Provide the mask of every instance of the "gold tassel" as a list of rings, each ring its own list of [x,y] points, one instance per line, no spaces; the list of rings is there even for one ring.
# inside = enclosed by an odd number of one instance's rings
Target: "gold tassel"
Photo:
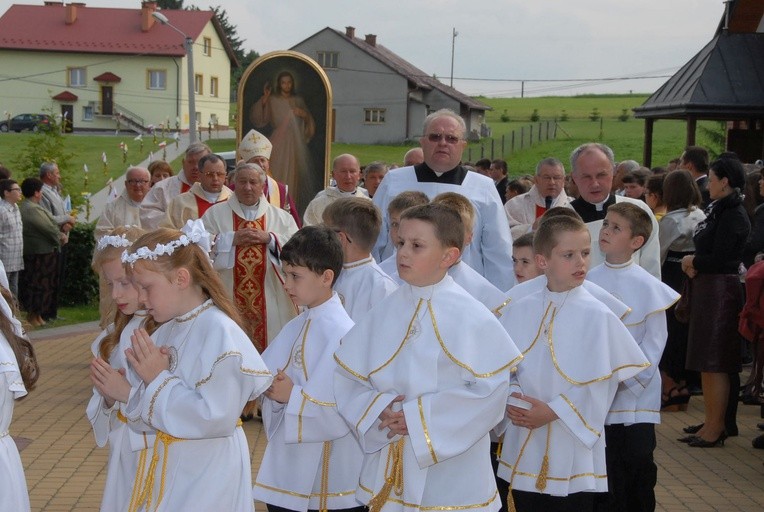
[[[507,499],[508,508],[509,512],[516,512],[516,508],[514,502],[511,487],[508,492]]]
[[[403,447],[405,438],[401,437],[397,442],[389,447],[385,471],[385,482],[380,490],[368,503],[369,512],[380,512],[388,500],[390,495],[391,491],[395,490],[396,495],[402,496],[403,492]]]
[[[551,422],[547,426],[547,435],[545,453],[542,459],[541,467],[535,485],[535,487],[538,491],[543,492],[547,485],[547,481],[549,469],[549,452],[551,433]]]

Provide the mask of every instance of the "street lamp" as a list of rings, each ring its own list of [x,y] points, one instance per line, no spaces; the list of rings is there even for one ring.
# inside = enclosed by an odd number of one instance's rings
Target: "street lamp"
[[[160,12],[154,11],[151,15],[163,25],[168,26],[183,36],[185,40],[185,48],[188,61],[188,84],[189,106],[189,142],[192,143],[196,142],[196,132],[195,128],[196,124],[195,99],[195,79],[193,63],[193,39],[169,22],[168,18]]]

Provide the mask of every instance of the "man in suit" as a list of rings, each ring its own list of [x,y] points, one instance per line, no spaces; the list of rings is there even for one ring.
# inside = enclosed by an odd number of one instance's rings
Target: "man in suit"
[[[689,171],[695,180],[700,190],[702,199],[702,207],[705,208],[711,203],[710,194],[707,188],[708,184],[709,153],[705,148],[697,146],[687,146],[680,159],[679,168],[684,169]]]
[[[508,180],[507,178],[508,166],[506,160],[497,159],[492,161],[489,170],[489,176],[493,179],[502,204],[506,203],[506,188]]]

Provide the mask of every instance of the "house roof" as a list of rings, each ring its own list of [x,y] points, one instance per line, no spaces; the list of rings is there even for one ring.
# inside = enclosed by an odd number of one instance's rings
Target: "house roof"
[[[764,33],[754,32],[761,23],[764,1],[737,0],[730,7],[729,29],[724,30],[724,18],[713,39],[640,106],[634,109],[636,118],[670,118],[683,119],[689,116],[710,119],[745,119],[764,116]],[[751,23],[752,10],[758,9],[755,18],[755,23]]]
[[[51,98],[54,100],[65,102],[73,102],[78,100],[78,96],[67,90],[65,90]]]
[[[116,83],[121,82],[121,77],[111,72],[107,71],[93,78],[94,81],[109,83],[111,82]]]
[[[0,18],[0,49],[107,54],[140,54],[183,58],[186,54],[182,37],[170,27],[166,27],[157,22],[146,32],[141,31],[141,9],[107,8],[88,7],[82,4],[77,6],[76,20],[71,25],[65,22],[67,6],[52,3],[48,5],[12,5]],[[237,63],[226,37],[212,11],[178,10],[162,10],[174,26],[196,41],[208,22],[212,21],[233,63]]]
[[[380,44],[371,45],[364,40],[356,37],[348,37],[344,32],[327,27],[323,30],[329,30],[368,54],[395,72],[404,77],[416,87],[427,91],[436,89],[472,109],[479,110],[491,110],[491,107],[451,87],[444,84]]]

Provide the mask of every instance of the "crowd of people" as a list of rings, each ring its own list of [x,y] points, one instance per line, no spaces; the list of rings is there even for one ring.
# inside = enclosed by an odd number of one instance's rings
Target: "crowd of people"
[[[363,168],[355,155],[341,154],[332,162],[332,184],[318,194],[300,216],[278,168],[271,168],[272,143],[255,129],[241,137],[236,168],[227,174],[225,162],[201,142],[188,146],[177,175],[163,162],[127,169],[124,193],[107,205],[96,225],[93,267],[100,277],[102,332],[92,344],[92,398],[86,410],[98,446],[110,448],[102,510],[254,510],[254,500],[264,502],[270,512],[436,510],[654,510],[657,468],[652,458],[661,414],[685,409],[692,395],[703,395],[705,422],[685,428],[687,448],[717,448],[737,433],[736,412],[741,388],[749,404],[762,400],[761,312],[764,240],[764,171],[727,153],[711,162],[707,150],[692,145],[668,168],[647,169],[630,160],[616,162],[612,149],[601,143],[582,144],[570,153],[570,173],[558,157],[542,158],[532,175],[511,180],[506,160],[462,162],[466,131],[464,119],[447,109],[427,116],[419,146],[405,154],[401,168],[374,161]],[[68,232],[74,224],[60,198],[58,166],[48,162],[36,178],[0,180],[0,260],[4,264],[0,322],[1,465],[11,477],[0,479],[0,494],[16,510],[30,509],[20,459],[7,435],[15,400],[31,389],[38,373],[34,353],[15,315],[17,299],[32,327],[54,317]],[[253,477],[247,439],[240,425],[260,414],[268,442],[258,474]],[[752,358],[751,379],[740,388],[741,366]],[[764,434],[752,442],[764,449]]]

